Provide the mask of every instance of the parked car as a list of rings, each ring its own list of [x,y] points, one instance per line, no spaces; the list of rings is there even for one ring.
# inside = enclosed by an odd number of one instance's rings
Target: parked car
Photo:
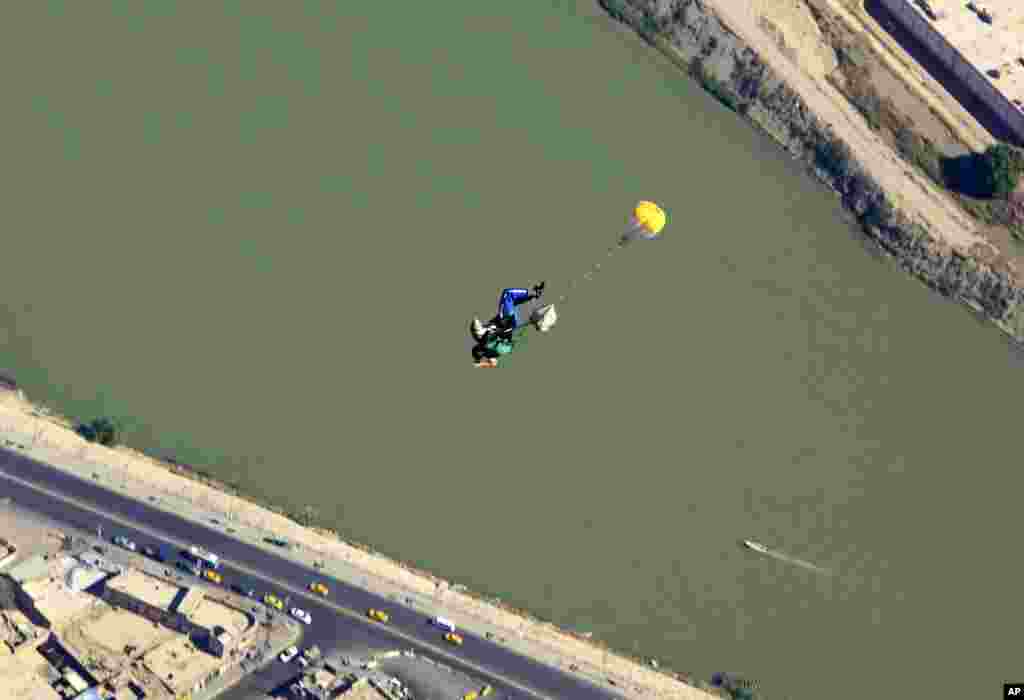
[[[301,609],[297,608],[291,608],[290,613],[293,617],[303,622],[308,625],[311,624],[311,617],[309,613]]]
[[[279,657],[282,662],[287,663],[297,656],[298,650],[296,646],[290,646],[281,653]]]
[[[453,622],[441,616],[437,616],[429,619],[430,624],[446,631],[447,632],[455,632],[456,628]]]
[[[456,646],[461,646],[464,640],[461,635],[453,632],[445,633],[445,640],[452,644]]]
[[[263,601],[267,606],[273,607],[279,610],[283,610],[284,606],[282,601],[274,595],[269,593],[264,596]]]
[[[387,623],[389,620],[389,615],[383,611],[372,608],[367,611],[367,615],[372,619],[374,619],[382,623]]]
[[[219,584],[223,582],[222,576],[217,572],[211,569],[207,569],[203,571],[203,576],[210,581]]]
[[[123,536],[115,536],[113,539],[113,543],[126,549],[130,551],[136,551],[136,544],[130,540]]]
[[[485,697],[490,695],[493,691],[493,690],[492,686],[488,685],[486,685],[482,688],[481,692],[481,696]]]
[[[326,597],[328,594],[328,589],[323,583],[319,582],[314,582],[309,585],[309,590],[322,596]]]
[[[241,595],[251,598],[255,598],[256,594],[255,589],[247,588],[239,584],[235,583],[236,584],[231,584],[230,589],[235,592]]]
[[[181,560],[178,560],[175,565],[179,569],[180,569],[197,577],[201,575],[201,570],[197,566],[193,565]]]

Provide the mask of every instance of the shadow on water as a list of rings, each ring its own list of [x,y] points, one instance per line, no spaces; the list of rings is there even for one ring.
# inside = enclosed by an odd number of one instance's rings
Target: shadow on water
[[[931,50],[915,39],[878,0],[865,0],[865,10],[935,79],[987,130],[996,138],[1007,143],[1018,143],[1018,140],[1003,118],[975,96],[951,71],[947,69]]]

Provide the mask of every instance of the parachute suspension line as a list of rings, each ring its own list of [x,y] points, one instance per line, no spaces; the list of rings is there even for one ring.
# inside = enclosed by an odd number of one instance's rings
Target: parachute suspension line
[[[625,230],[614,245],[608,251],[604,259],[596,264],[587,272],[583,276],[582,281],[589,281],[607,260],[614,254],[632,242],[639,240],[656,240],[666,224],[667,219],[664,211],[655,202],[641,201],[635,207]],[[578,284],[578,280],[570,280],[566,292],[562,294],[556,303],[560,305],[566,303],[569,295]]]
[[[559,305],[564,305],[567,301],[571,292],[580,284],[584,281],[588,281],[592,279],[595,273],[599,271],[604,263],[608,261],[615,253],[625,247],[629,241],[623,237],[617,244],[609,249],[603,259],[596,263],[579,279],[570,280],[567,286],[567,290],[561,295],[555,303]]]

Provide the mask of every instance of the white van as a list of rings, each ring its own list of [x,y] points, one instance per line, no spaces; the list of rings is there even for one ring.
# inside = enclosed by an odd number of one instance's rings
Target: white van
[[[448,632],[455,632],[455,626],[453,622],[444,618],[438,616],[430,619],[430,623]]]

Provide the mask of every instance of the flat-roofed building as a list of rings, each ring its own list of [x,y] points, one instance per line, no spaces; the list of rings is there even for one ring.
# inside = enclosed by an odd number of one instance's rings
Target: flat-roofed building
[[[164,611],[170,611],[173,603],[182,591],[182,588],[169,582],[146,574],[140,570],[129,569],[107,581],[105,589],[122,592],[143,603]]]
[[[6,647],[0,646],[0,696],[6,700],[62,700],[60,693],[51,685],[46,673],[48,666],[33,647],[23,647],[16,653],[10,653]]]
[[[90,585],[103,577],[103,573],[91,571],[71,557],[48,557],[41,562],[24,562],[25,568],[20,565],[12,578],[16,582],[15,593],[16,601],[26,615],[34,624],[56,631],[62,628],[77,616],[96,603],[95,597],[83,592],[81,587]]]
[[[190,620],[182,608],[187,608],[192,605],[188,602],[193,593],[191,589],[183,588],[136,570],[128,570],[106,581],[101,592],[104,601],[116,608],[125,610],[188,636],[205,632],[200,626]]]
[[[234,637],[240,636],[250,625],[248,614],[239,609],[216,600],[209,598],[204,598],[201,602],[192,612],[189,617],[193,622],[209,630],[215,630],[219,628],[225,630]]]
[[[219,658],[197,649],[187,637],[176,636],[152,650],[143,657],[142,662],[157,678],[177,696],[199,689],[202,682],[221,667],[224,662]]]
[[[19,586],[31,581],[48,577],[51,569],[51,559],[50,555],[44,554],[36,554],[14,564],[7,570],[6,575]]]
[[[931,19],[917,3],[910,3],[917,12],[928,19],[931,26],[981,72],[999,70],[1000,78],[989,76],[993,85],[1010,99],[1024,100],[1024,64],[1019,63],[1018,59],[1024,58],[1024,5],[1018,0],[976,0],[975,6],[986,9],[991,13],[991,22],[983,21],[978,12],[967,7],[967,3],[962,0],[928,0],[936,19]]]

